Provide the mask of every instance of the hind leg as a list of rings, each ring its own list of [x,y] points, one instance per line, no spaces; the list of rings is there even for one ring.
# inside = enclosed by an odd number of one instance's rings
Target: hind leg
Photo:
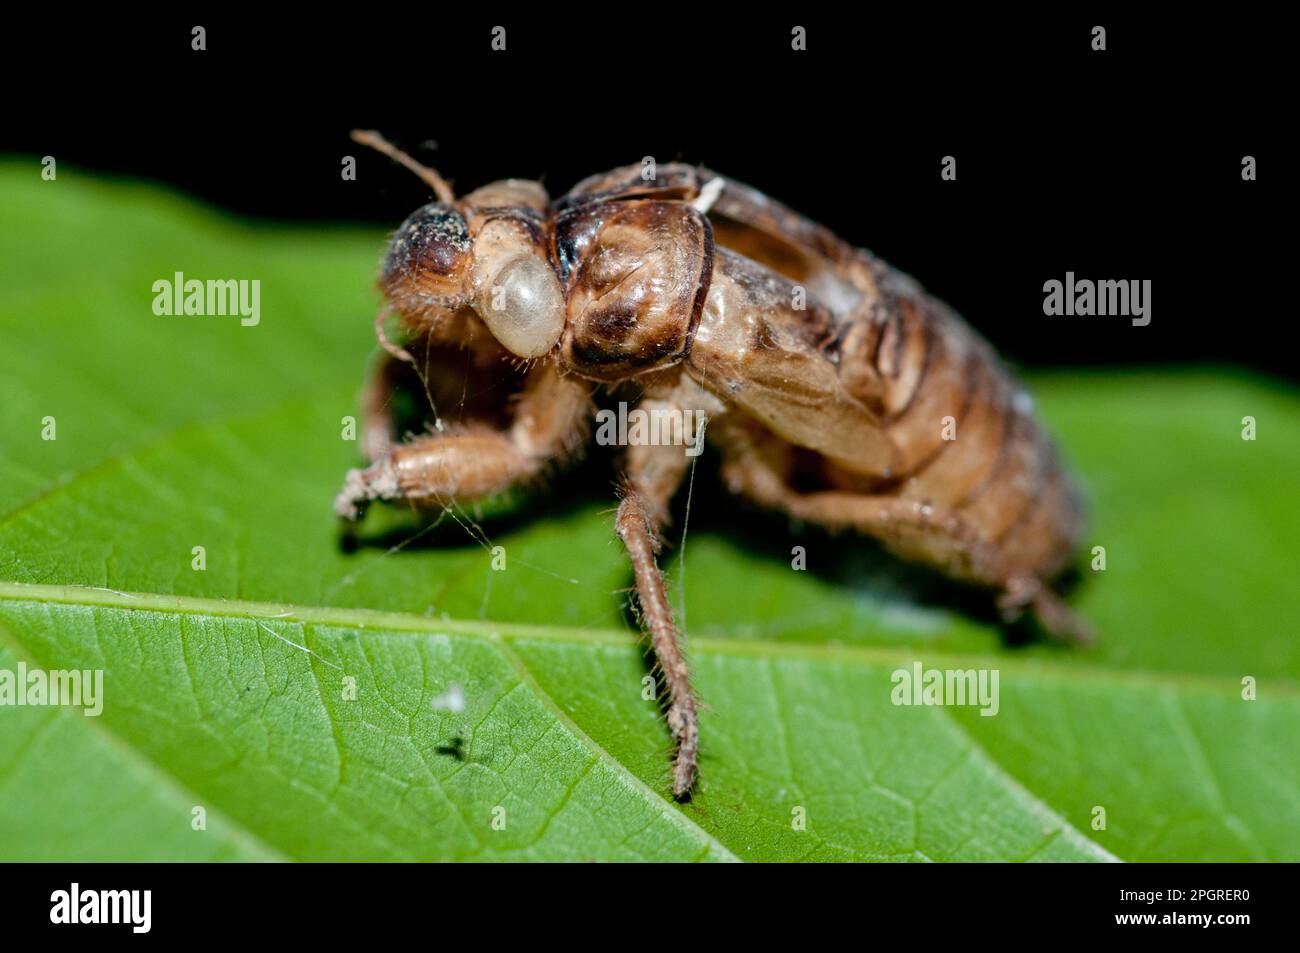
[[[1040,578],[1006,560],[997,547],[988,543],[961,515],[945,508],[889,495],[861,495],[839,491],[794,495],[786,506],[793,515],[833,528],[850,527],[878,539],[897,554],[937,567],[950,576],[998,590],[997,604],[1005,621],[1015,621],[1025,609],[1031,609],[1046,633],[1057,640],[1086,644],[1092,640],[1090,628],[1071,612]]]
[[[726,456],[722,471],[728,487],[762,505],[783,510],[796,517],[832,529],[852,529],[878,539],[899,556],[938,568],[948,576],[997,590],[997,604],[1005,620],[1011,621],[1030,608],[1046,632],[1055,639],[1085,644],[1093,640],[1089,626],[1071,612],[1041,579],[1007,561],[997,547],[984,540],[971,524],[959,514],[941,507],[888,494],[869,494],[840,491],[798,492],[789,485],[790,449],[781,442],[768,442],[764,445],[742,430],[723,433]]]

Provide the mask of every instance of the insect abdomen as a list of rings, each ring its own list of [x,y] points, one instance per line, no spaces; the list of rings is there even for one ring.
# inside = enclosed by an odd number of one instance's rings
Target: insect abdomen
[[[1069,559],[1083,530],[1083,505],[1053,442],[1033,414],[1033,402],[999,360],[991,347],[958,316],[899,276],[889,276],[906,285],[886,296],[891,299],[874,348],[873,361],[884,383],[884,422],[888,434],[902,455],[896,493],[903,498],[939,506],[959,517],[1015,567],[1045,578],[1059,571]]]

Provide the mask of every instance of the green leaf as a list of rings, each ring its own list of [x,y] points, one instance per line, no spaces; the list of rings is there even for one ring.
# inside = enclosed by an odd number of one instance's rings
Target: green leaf
[[[1036,377],[1032,388],[1089,488],[1095,517],[1089,545],[1106,547],[1107,570],[1089,573],[1070,600],[1100,631],[1095,649],[1005,645],[985,601],[884,557],[871,542],[831,537],[750,511],[720,491],[707,453],[693,482],[687,544],[666,552],[705,711],[701,791],[685,806],[667,799],[669,739],[655,704],[641,696],[648,663],[625,611],[630,575],[611,530],[610,459],[601,453],[539,498],[446,517],[431,531],[401,509],[373,513],[357,550],[342,547],[329,503],[358,448],[340,436],[373,353],[373,279],[382,234],[342,228],[288,229],[233,222],[149,186],[84,178],[65,166],[51,183],[31,160],[0,165],[7,278],[0,290],[0,669],[102,670],[103,714],[65,707],[0,706],[0,859],[1300,859],[1300,648],[1293,578],[1300,528],[1294,478],[1300,467],[1300,401],[1280,384],[1219,369]],[[261,324],[242,328],[236,318],[154,316],[152,283],[174,274],[261,280]],[[938,669],[996,669],[1000,708],[894,706],[892,674],[917,662]],[[487,544],[505,546],[509,568],[494,573]],[[807,548],[808,572],[791,569],[793,545]],[[1241,417],[1256,417],[1259,439],[1241,440]],[[463,711],[435,703],[460,685]],[[44,418],[56,419],[57,440],[41,439]],[[1256,680],[1258,700],[1242,699],[1244,677]],[[204,546],[206,570],[192,569],[193,547]]]

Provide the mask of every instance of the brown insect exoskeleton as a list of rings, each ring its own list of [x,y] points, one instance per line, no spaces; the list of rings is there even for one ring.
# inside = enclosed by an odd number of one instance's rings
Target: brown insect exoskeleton
[[[1088,634],[1047,585],[1070,561],[1083,528],[1080,498],[1028,399],[981,336],[909,278],[763,194],[704,170],[677,164],[663,166],[647,181],[639,165],[588,178],[554,203],[537,181],[495,181],[457,200],[444,180],[370,132],[356,137],[417,171],[438,199],[410,215],[391,241],[379,286],[408,333],[406,348],[380,338],[388,352],[365,399],[367,468],[350,471],[334,505],[341,516],[356,521],[371,500],[401,500],[432,508],[482,498],[540,477],[581,451],[593,419],[593,389],[604,384],[638,400],[640,409],[678,411],[689,421],[708,418],[707,440],[721,452],[723,476],[730,491],[803,520],[871,535],[899,556],[995,591],[1008,619],[1029,607],[1051,635],[1081,641]],[[698,773],[697,707],[656,556],[670,501],[691,464],[681,445],[629,445],[615,527],[630,557],[640,609],[667,689],[667,720],[676,744],[672,791],[679,799],[689,795]],[[426,434],[397,445],[387,403],[395,370],[415,359],[432,370],[425,385],[433,389],[450,354],[483,380],[509,381],[513,393]]]

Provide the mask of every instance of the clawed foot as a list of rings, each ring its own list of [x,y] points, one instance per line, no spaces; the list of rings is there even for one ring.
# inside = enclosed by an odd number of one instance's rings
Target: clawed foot
[[[1039,623],[1047,634],[1055,640],[1078,645],[1091,645],[1095,640],[1095,635],[1090,625],[1070,610],[1055,592],[1033,577],[1019,577],[1009,580],[1004,591],[997,597],[997,604],[1004,621],[1015,622],[1027,608],[1032,610]]]
[[[680,801],[688,800],[696,780],[698,772],[698,718],[692,700],[691,704],[675,704],[670,706],[667,716],[669,726],[678,745],[673,767],[673,797]]]
[[[396,479],[387,460],[382,460],[367,468],[348,470],[343,487],[335,498],[334,505],[335,512],[347,522],[356,522],[362,517],[368,504],[376,499],[393,499],[397,494]]]

